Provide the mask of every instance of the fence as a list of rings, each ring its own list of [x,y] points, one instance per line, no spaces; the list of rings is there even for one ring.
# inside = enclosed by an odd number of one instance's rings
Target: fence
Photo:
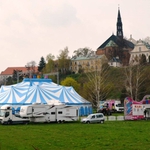
[[[105,116],[105,121],[124,121],[124,116]]]

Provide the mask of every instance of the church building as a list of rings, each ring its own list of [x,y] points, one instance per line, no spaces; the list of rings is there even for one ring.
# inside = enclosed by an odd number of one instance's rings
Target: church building
[[[118,14],[116,27],[117,27],[116,35],[112,34],[107,40],[98,47],[96,53],[97,55],[101,55],[105,54],[105,55],[109,61],[110,63],[112,60],[112,64],[115,61],[119,61],[123,67],[124,66],[125,66],[129,64],[130,57],[130,53],[134,48],[134,44],[131,42],[125,39],[124,40],[123,31],[123,26],[121,16],[120,10],[118,7]]]

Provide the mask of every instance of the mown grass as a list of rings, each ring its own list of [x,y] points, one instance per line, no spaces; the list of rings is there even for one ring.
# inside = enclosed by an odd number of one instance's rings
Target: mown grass
[[[0,125],[0,150],[100,150],[98,149],[107,150],[145,150],[150,149],[150,121],[146,121],[141,121],[107,121],[103,124],[81,124],[80,122],[70,123],[59,124],[55,123],[49,124],[40,124],[18,125]]]

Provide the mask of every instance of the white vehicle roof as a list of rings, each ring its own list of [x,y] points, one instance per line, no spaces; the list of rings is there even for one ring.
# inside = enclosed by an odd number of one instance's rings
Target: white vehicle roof
[[[2,105],[0,109],[8,109],[8,106],[11,110],[12,108],[12,106],[10,105],[3,105],[3,107]]]

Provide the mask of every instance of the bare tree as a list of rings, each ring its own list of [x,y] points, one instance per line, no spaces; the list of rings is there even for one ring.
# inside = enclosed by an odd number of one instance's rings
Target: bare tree
[[[28,62],[26,66],[25,64],[26,69],[27,67],[28,73],[29,74],[31,75],[31,74],[36,72],[35,68],[36,66],[36,62],[34,61],[30,61],[32,62]]]
[[[90,98],[90,102],[91,101],[93,105],[96,109],[98,111],[100,107],[100,100],[102,100],[106,99],[106,98],[108,94],[112,88],[112,84],[107,82],[107,81],[109,74],[109,66],[105,64],[100,65],[102,66],[97,67],[95,71],[89,72],[86,74],[88,78],[89,82],[86,85],[87,90],[88,88],[88,93],[87,93]]]
[[[149,44],[150,44],[150,37],[148,36],[144,39],[142,40],[144,41]]]
[[[125,86],[127,93],[128,95],[129,93],[129,95],[133,100],[133,89],[132,91],[133,87],[133,81],[132,83],[133,74],[133,66],[131,63],[129,66],[125,66],[124,69],[126,79],[125,82]]]
[[[129,65],[129,66],[124,67],[125,76],[126,78],[125,82],[125,86],[127,93],[132,99],[139,100],[139,95],[141,94],[140,90],[145,80],[144,75],[145,74],[144,69],[144,65],[140,64],[140,59],[142,58],[138,58],[138,64],[137,62],[135,66],[133,62],[133,60]]]
[[[82,57],[80,56],[84,57],[94,54],[95,52],[91,49],[87,47],[83,48],[80,48],[76,50],[73,52],[74,54],[73,58],[74,57]]]

